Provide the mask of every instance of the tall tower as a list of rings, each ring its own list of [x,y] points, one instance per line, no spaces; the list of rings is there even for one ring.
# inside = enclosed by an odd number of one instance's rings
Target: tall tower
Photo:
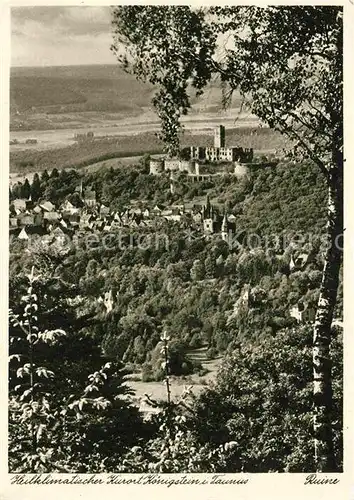
[[[223,125],[219,125],[221,126],[216,127],[214,133],[214,147],[217,148],[224,148],[225,146],[225,128]]]
[[[223,241],[227,241],[228,239],[228,227],[226,215],[225,213],[224,215],[221,228],[221,236]]]

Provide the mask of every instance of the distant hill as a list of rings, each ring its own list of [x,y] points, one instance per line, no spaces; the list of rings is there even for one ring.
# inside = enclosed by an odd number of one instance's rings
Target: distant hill
[[[32,67],[12,68],[10,78],[10,100],[11,126],[12,130],[56,128],[56,123],[60,129],[64,122],[72,123],[78,115],[93,113],[118,114],[122,116],[137,116],[143,112],[151,109],[151,99],[155,90],[151,85],[138,81],[131,75],[127,74],[117,65],[91,65],[93,66]],[[205,113],[210,113],[218,116],[224,113],[221,107],[221,95],[219,81],[214,81],[206,90],[204,96],[197,98],[191,91],[191,101],[193,105],[192,114]],[[240,107],[240,97],[236,95],[230,108],[237,114]],[[104,115],[103,119],[111,118]]]
[[[137,80],[123,72],[118,66],[110,65],[103,66],[78,66],[31,68],[12,68],[10,79],[10,105],[12,113],[23,112],[65,113],[95,111],[109,111],[114,112],[148,106],[153,92],[152,87]]]

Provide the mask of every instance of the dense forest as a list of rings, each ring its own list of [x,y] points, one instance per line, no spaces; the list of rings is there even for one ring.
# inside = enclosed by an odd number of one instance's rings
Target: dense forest
[[[23,440],[28,423],[24,417],[21,426],[10,425],[10,438],[15,445],[10,460],[12,470],[37,470],[102,471],[147,471],[151,467],[158,471],[234,471],[309,470],[314,464],[310,445],[311,351],[311,331],[306,323],[299,325],[289,312],[294,306],[316,307],[323,266],[326,191],[324,180],[311,162],[295,163],[287,161],[251,168],[247,176],[237,179],[231,173],[216,178],[212,181],[192,182],[183,173],[179,174],[174,195],[169,191],[169,175],[153,176],[148,173],[148,156],[134,167],[103,168],[96,172],[83,174],[76,170],[44,172],[30,183],[14,186],[10,194],[12,200],[29,193],[37,200],[49,200],[58,206],[66,200],[79,205],[78,186],[94,189],[98,200],[113,211],[133,206],[152,210],[157,203],[167,206],[182,204],[200,206],[208,196],[216,211],[235,215],[237,238],[231,246],[216,234],[207,237],[188,220],[159,222],[152,228],[124,228],[124,235],[131,243],[121,248],[89,244],[84,232],[78,234],[74,244],[61,247],[56,244],[44,247],[39,236],[30,242],[12,238],[10,244],[10,305],[14,319],[10,328],[11,352],[14,356],[10,390],[14,400],[13,415],[21,409],[18,395],[24,375],[16,369],[17,357],[29,351],[38,366],[45,365],[53,376],[46,377],[35,394],[49,393],[54,403],[39,419],[44,426],[35,440],[42,449],[39,462],[30,462],[31,444]],[[146,423],[127,397],[128,388],[124,384],[126,369],[140,370],[144,381],[164,379],[166,372],[161,337],[167,331],[169,374],[179,377],[203,370],[202,366],[188,357],[189,350],[205,347],[210,360],[220,355],[224,358],[215,383],[181,405],[174,401]],[[341,427],[339,419],[341,400],[341,336],[338,332],[334,345],[335,442],[337,459],[341,463]],[[93,372],[98,380],[94,389],[103,393],[101,403],[75,406],[74,401],[85,387],[85,381]],[[32,344],[19,321],[22,314],[35,316],[37,332],[60,331],[49,341],[45,335]],[[137,235],[144,233],[168,244],[135,245]],[[108,312],[100,299],[108,291],[113,298],[113,307]],[[336,318],[342,318],[342,283],[337,303]],[[305,253],[306,263],[294,268],[290,262]],[[253,420],[256,409],[262,408],[262,419]],[[165,446],[169,458],[162,461],[160,453]],[[70,399],[68,415],[60,413]],[[54,454],[52,441],[58,444],[58,457]],[[164,415],[172,425],[162,426]],[[192,458],[188,452],[191,446],[196,450]],[[105,362],[107,367],[101,374],[100,368]],[[56,425],[52,420],[61,415]]]

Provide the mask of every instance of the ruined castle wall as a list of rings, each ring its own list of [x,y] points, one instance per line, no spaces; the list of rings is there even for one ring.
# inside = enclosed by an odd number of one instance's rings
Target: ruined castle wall
[[[195,171],[195,162],[193,161],[187,161],[181,160],[179,164],[179,170],[182,171],[180,172],[185,171],[189,173],[194,173]]]
[[[156,175],[160,175],[164,170],[164,161],[162,160],[151,160],[150,163],[149,168],[150,166],[150,174]]]
[[[180,160],[176,159],[167,159],[169,160],[165,160],[165,169],[168,170],[179,170],[179,166]]]

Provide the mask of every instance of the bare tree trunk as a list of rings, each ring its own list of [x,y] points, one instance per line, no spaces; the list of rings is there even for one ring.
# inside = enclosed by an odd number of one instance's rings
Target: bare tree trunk
[[[336,301],[340,268],[342,260],[343,234],[343,184],[342,161],[339,161],[336,166],[330,169],[328,175],[328,211],[327,234],[328,238],[326,254],[318,305],[314,326],[313,337],[314,417],[314,439],[316,472],[335,472],[336,466],[333,446],[332,423],[332,389],[330,352],[331,334],[331,328]]]

